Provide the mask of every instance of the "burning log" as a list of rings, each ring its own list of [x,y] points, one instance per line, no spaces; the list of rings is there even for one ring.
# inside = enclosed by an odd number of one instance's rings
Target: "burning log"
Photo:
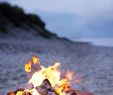
[[[55,64],[55,65],[47,67],[47,68],[40,64],[40,62],[37,56],[32,56],[32,59],[25,64],[25,71],[30,75],[29,80],[29,85],[28,84],[29,88],[27,89],[25,89],[21,88],[14,91],[12,91],[6,94],[9,95],[94,95],[91,93],[87,92],[83,92],[80,90],[73,90],[72,85],[73,82],[75,82],[75,78],[73,77],[73,73],[71,72],[66,72],[66,74],[64,74],[57,68],[61,65],[58,63]],[[61,78],[62,75],[62,80]],[[29,87],[31,86],[33,87]]]
[[[19,92],[23,92],[25,90],[22,88],[20,88],[14,91],[10,91],[12,92],[7,93],[7,95],[16,95],[18,91]]]
[[[75,92],[72,92],[68,95],[79,95]]]
[[[41,85],[41,86],[36,87],[36,89],[40,95],[58,95],[57,91],[56,93],[55,91],[52,87],[51,84],[48,79],[45,79]]]
[[[23,95],[33,95],[29,92],[24,92]]]
[[[24,91],[26,89],[21,88],[14,91],[10,91],[12,92],[7,93],[7,95],[32,95],[30,92]]]
[[[17,95],[12,91],[10,92],[8,92],[7,95]]]
[[[22,92],[26,89],[20,88],[14,91],[16,92],[14,92],[16,95],[18,91],[22,91]]]
[[[52,88],[51,84],[48,79],[45,79],[40,86],[38,86],[35,88],[40,95],[60,95]],[[21,88],[19,89],[18,89],[13,92],[13,91],[6,94],[9,95],[33,95],[29,92],[25,91],[25,89]],[[68,92],[68,95],[78,95],[75,90]]]

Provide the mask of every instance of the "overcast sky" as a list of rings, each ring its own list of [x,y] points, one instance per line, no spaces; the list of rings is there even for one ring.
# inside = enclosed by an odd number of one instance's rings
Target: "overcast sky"
[[[36,10],[47,12],[62,13],[66,13],[73,14],[77,17],[79,18],[79,23],[84,24],[82,23],[87,23],[89,21],[94,19],[94,21],[97,20],[104,20],[101,22],[106,21],[108,21],[113,20],[113,0],[5,0],[11,2],[12,4],[16,4],[22,7],[28,12],[36,12]],[[90,20],[88,20],[89,18]],[[98,23],[100,23],[99,21]]]
[[[47,18],[43,21],[47,21],[46,20],[49,22],[46,22],[48,27],[49,25],[51,30],[57,33],[62,33],[62,35],[66,35],[65,34],[71,35],[71,33],[76,35],[76,34],[80,35],[82,34],[84,36],[83,30],[84,31],[86,35],[87,34],[92,37],[94,35],[98,35],[98,34],[103,37],[105,37],[107,35],[111,37],[113,37],[113,4],[113,0],[0,0],[2,1],[6,1],[10,2],[10,3],[15,5],[15,4],[20,6],[23,7],[26,12],[35,12],[35,13],[39,11],[51,13],[56,13],[60,14],[61,13],[65,13],[73,15],[75,15],[75,20],[74,22],[72,18],[72,23],[71,22],[71,21],[69,22],[70,24],[74,23],[75,21],[75,27],[70,27],[75,31],[71,31],[70,30],[70,34],[68,34],[69,32],[64,32],[64,34],[63,33],[63,32],[58,26],[62,27],[63,29],[65,26],[65,20],[64,23],[62,23],[60,21],[56,23],[56,21],[54,18],[52,21],[54,23],[50,23],[47,19],[49,19],[51,20],[51,18]],[[71,19],[71,18],[66,17],[68,18],[66,19]],[[68,26],[66,30],[68,31]],[[56,28],[51,28],[51,27],[55,27]],[[100,33],[98,33],[100,31],[102,32]],[[103,31],[104,31],[103,34],[102,31]],[[81,31],[76,31],[79,30]],[[75,28],[75,30],[73,29]],[[72,36],[74,36],[73,34]],[[68,25],[69,27],[69,24]],[[55,26],[52,26],[53,25]],[[56,30],[57,29],[59,30]],[[111,35],[108,35],[109,34]]]
[[[37,9],[44,11],[53,12],[63,12],[75,14],[81,16],[87,16],[92,15],[92,16],[104,14],[106,13],[108,14],[112,13],[110,12],[113,11],[113,0],[6,0],[9,1],[14,4],[20,5],[21,6],[26,10],[30,12],[32,12]]]

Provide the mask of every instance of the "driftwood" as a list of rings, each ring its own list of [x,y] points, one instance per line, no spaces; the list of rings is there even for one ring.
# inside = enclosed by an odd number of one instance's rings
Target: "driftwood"
[[[37,92],[41,95],[60,95],[56,92],[55,91],[52,87],[48,79],[45,79],[41,85],[41,86],[36,87]]]
[[[37,92],[41,95],[60,95],[56,92],[55,91],[52,87],[48,79],[45,79],[40,86],[36,87]],[[33,95],[30,93],[23,90],[25,89],[21,88],[14,91],[10,91],[12,92],[7,93],[7,95],[16,95],[18,91],[23,91],[23,95]]]
[[[33,95],[31,93],[23,91],[26,89],[20,88],[14,91],[10,91],[12,92],[7,93],[7,95],[16,95],[18,91],[22,91],[23,93],[23,95]]]
[[[67,92],[67,95],[95,95],[93,93],[85,91],[77,90],[69,90],[71,91]]]
[[[18,91],[24,91],[24,89],[22,88],[20,88],[14,91],[8,92],[7,95],[16,95]]]
[[[41,85],[41,86],[36,87],[37,92],[41,95],[60,95],[52,88],[51,84],[48,79],[45,79]],[[78,95],[76,91],[77,90],[75,90],[68,92],[67,95]]]
[[[45,79],[40,86],[38,86],[35,88],[40,95],[60,95],[52,88],[51,84],[48,79]],[[70,90],[66,92],[67,94],[68,95],[94,95],[92,93],[79,91],[80,90]],[[22,91],[24,93],[21,95],[33,95],[29,92],[26,92],[25,89],[21,88],[19,89],[18,89],[14,91],[7,93],[7,95],[16,95],[18,91]]]
[[[10,92],[8,92],[7,95],[17,95],[12,91]]]
[[[75,92],[71,92],[71,93],[68,94],[70,95],[79,95]]]

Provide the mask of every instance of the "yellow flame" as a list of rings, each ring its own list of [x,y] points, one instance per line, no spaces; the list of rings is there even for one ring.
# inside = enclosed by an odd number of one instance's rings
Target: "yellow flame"
[[[32,62],[35,64],[40,64],[39,58],[38,57],[34,55],[33,57],[32,55]]]
[[[25,71],[29,73],[30,71],[31,73],[31,67],[32,63],[33,62],[29,61],[25,64]]]
[[[73,72],[68,72],[66,73],[66,77],[68,80],[72,80],[73,74]]]
[[[23,95],[23,91],[18,91],[16,95]]]
[[[61,73],[58,68],[59,66],[60,68],[60,63],[56,63],[52,66],[47,67],[47,68],[41,65],[37,65],[40,66],[41,69],[40,70],[36,70],[36,71],[29,80],[29,84],[33,84],[34,87],[31,92],[32,92],[32,95],[38,95],[40,94],[36,91],[35,87],[40,86],[42,83],[44,79],[48,79],[50,82],[55,91],[60,95],[65,95],[63,91],[67,91],[71,89],[71,87],[69,83],[71,79],[72,81],[73,73],[71,72],[67,72],[64,78],[61,79]],[[27,72],[31,72],[32,70],[32,63],[35,65],[40,64],[39,58],[36,56],[32,56],[32,57],[31,61],[27,62],[25,65],[25,71]],[[21,95],[20,91],[18,94],[19,95]]]

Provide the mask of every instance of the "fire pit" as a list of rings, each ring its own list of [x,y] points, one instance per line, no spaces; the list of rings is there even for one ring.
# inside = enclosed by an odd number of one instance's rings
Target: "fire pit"
[[[20,88],[14,91],[11,91],[6,94],[9,95],[94,95],[88,92],[84,92],[78,89],[73,88],[76,82],[81,82],[75,78],[74,79],[74,75],[73,72],[63,72],[59,70],[60,64],[61,63],[56,63],[52,66],[47,67],[47,68],[40,64],[40,62],[37,56],[32,56],[31,60],[29,60],[29,61],[25,63],[25,70],[28,75],[29,79],[28,87],[24,88]]]

